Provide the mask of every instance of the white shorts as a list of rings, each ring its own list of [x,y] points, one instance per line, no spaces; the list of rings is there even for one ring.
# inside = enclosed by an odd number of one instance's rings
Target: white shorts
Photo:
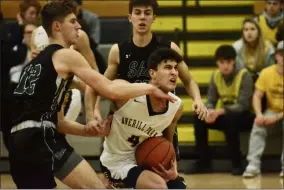
[[[72,89],[71,101],[66,114],[65,115],[65,119],[68,120],[76,121],[81,111],[82,107],[81,92],[77,89]]]
[[[137,165],[134,153],[132,154],[123,155],[113,154],[108,152],[104,150],[101,156],[100,155],[100,160],[103,166],[107,168],[110,172],[113,179],[117,179],[122,180],[126,178],[129,172],[129,170]]]

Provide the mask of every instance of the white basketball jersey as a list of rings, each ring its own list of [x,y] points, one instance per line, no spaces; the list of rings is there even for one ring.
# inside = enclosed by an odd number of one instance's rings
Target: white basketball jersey
[[[36,28],[34,39],[34,45],[35,45],[37,49],[42,50],[49,45],[49,39],[47,34],[44,28],[42,27],[44,26],[38,26],[40,27]]]
[[[150,137],[160,136],[164,135],[162,133],[171,123],[179,108],[182,100],[175,95],[171,93],[168,94],[173,97],[174,97],[178,100],[174,103],[168,102],[168,109],[163,113],[153,113],[151,108],[150,101],[146,95],[131,99],[118,110],[114,113],[109,136],[105,138],[104,145],[104,150],[111,153],[124,155],[133,153],[138,145],[146,139]]]

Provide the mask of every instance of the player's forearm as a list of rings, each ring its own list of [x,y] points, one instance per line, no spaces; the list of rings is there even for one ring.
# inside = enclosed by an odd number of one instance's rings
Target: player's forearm
[[[185,85],[185,88],[187,92],[193,99],[194,100],[201,100],[201,97],[199,88],[197,84],[193,78],[191,78],[189,83],[187,84],[189,85]]]
[[[112,89],[110,90],[112,93],[112,99],[129,99],[144,95],[149,94],[151,94],[155,89],[155,87],[154,86],[150,84],[136,83],[131,84],[129,83],[117,83],[113,82],[110,88]]]
[[[101,96],[97,96],[95,104],[95,108],[93,109],[100,110],[100,106]]]
[[[87,122],[91,121],[95,119],[94,116],[94,109],[96,101],[96,95],[93,89],[88,86],[86,88],[84,101],[85,105],[86,119]]]
[[[76,122],[68,120],[59,120],[57,124],[57,129],[60,133],[73,135],[80,136],[88,136],[84,129],[85,126]]]

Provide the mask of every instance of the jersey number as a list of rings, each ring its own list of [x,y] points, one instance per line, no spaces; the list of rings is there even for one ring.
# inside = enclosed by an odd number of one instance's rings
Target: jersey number
[[[139,143],[139,137],[134,135],[130,136],[132,137],[129,137],[127,141],[130,142],[132,147],[134,147],[138,145]]]
[[[34,90],[36,85],[36,82],[39,78],[41,71],[41,65],[37,65],[33,66],[34,65],[28,65],[24,70],[20,79],[20,81],[17,87],[14,92],[16,94],[22,94],[26,93],[26,94],[30,95],[34,94]]]

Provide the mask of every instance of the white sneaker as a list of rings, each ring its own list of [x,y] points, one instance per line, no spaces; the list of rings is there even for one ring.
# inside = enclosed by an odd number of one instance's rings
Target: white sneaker
[[[283,178],[284,176],[284,171],[283,170],[281,171],[279,176]]]
[[[257,167],[252,165],[248,165],[246,168],[245,172],[243,173],[243,177],[247,178],[251,178],[256,176],[260,174],[260,169]]]

